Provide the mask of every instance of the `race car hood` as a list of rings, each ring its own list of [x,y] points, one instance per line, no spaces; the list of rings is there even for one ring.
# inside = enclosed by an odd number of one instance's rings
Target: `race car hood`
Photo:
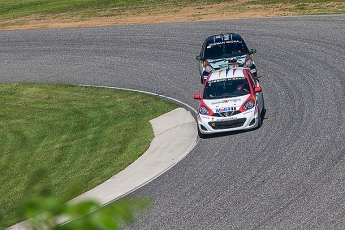
[[[241,55],[243,56],[232,57],[221,59],[209,59],[208,61],[212,68],[217,69],[223,68],[228,66],[229,61],[238,63],[236,64],[239,65],[243,65],[246,59],[246,56],[248,55]]]
[[[207,107],[211,109],[213,113],[225,112],[233,110],[238,110],[241,105],[247,100],[250,95],[243,95],[245,96],[235,97],[226,98],[216,99],[211,99],[203,100]]]

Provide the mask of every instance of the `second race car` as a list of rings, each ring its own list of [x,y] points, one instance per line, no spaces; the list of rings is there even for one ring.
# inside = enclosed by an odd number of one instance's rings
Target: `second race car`
[[[249,50],[245,42],[241,36],[237,34],[233,33],[224,34],[214,35],[206,38],[202,46],[200,53],[196,58],[199,62],[199,70],[201,83],[203,84],[208,75],[214,71],[225,67],[232,66],[238,66],[250,68],[251,72],[257,77],[257,71],[255,63],[253,60],[253,54],[256,53],[256,49],[251,49]]]

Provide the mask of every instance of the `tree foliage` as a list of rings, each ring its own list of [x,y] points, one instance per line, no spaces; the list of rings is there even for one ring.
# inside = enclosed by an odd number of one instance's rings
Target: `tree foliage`
[[[73,230],[77,229],[90,230],[115,230],[120,229],[121,225],[125,223],[130,223],[135,221],[135,217],[147,209],[150,203],[150,198],[139,198],[121,199],[110,204],[104,206],[96,200],[86,199],[79,201],[74,201],[64,202],[69,198],[74,196],[78,190],[77,188],[70,188],[68,194],[63,198],[56,198],[52,196],[47,185],[42,172],[39,172],[32,180],[27,189],[27,193],[28,195],[21,205],[21,209],[28,223],[33,230],[49,230],[53,229],[62,230]]]

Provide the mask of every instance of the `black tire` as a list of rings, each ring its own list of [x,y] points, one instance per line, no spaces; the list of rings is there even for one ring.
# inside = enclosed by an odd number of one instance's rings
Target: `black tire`
[[[261,111],[262,117],[263,120],[264,118],[266,113],[266,109],[263,95],[262,94],[263,104],[263,110]]]
[[[260,128],[262,126],[266,112],[265,104],[264,103],[264,98],[263,101],[263,107],[262,112],[261,110],[259,116],[258,120],[259,118],[259,123],[257,128]]]
[[[258,122],[257,129],[258,129],[262,126],[263,120],[262,115],[262,111],[260,114],[259,112],[258,118]]]
[[[200,77],[201,83],[202,84],[204,84],[204,76],[202,76]]]
[[[201,133],[198,125],[197,126],[198,134],[199,138],[204,138],[205,136],[206,135]]]

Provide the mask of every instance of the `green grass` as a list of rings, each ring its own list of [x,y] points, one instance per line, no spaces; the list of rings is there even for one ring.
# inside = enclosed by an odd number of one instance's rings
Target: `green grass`
[[[82,188],[81,193],[90,189],[101,183],[122,170],[147,150],[154,136],[150,120],[177,107],[175,104],[154,96],[129,91],[68,85],[30,84],[22,83],[18,84],[0,84],[0,102],[1,106],[0,115],[0,207],[2,214],[0,228],[11,225],[22,218],[18,206],[25,197],[26,187],[35,173],[43,171],[40,176],[47,178],[44,183],[49,183],[53,195],[57,197],[63,197],[67,190],[76,185]]]
[[[305,14],[338,14],[345,13],[344,5],[345,0],[254,0],[243,3],[239,0],[144,0],[9,0],[0,0],[0,28],[22,25],[32,21],[47,20],[56,19],[60,20],[79,21],[87,20],[96,17],[106,17],[123,18],[144,15],[165,15],[163,14],[178,12],[185,7],[204,8],[203,12],[190,15],[190,20],[195,20],[202,16],[210,15],[210,18],[214,12],[208,13],[208,7],[219,7],[220,12],[224,12],[225,8],[228,13],[240,13],[244,10],[255,13],[256,9],[271,10],[282,13],[279,15],[285,15],[290,13],[302,15]],[[227,7],[217,5],[219,3],[230,3]],[[339,4],[336,6],[331,6],[328,4]],[[276,7],[281,4],[283,7]]]
[[[226,0],[184,0],[180,1],[176,0],[104,0],[10,0],[0,0],[0,20],[12,19],[24,16],[41,14],[45,15],[46,14],[52,15],[57,14],[68,13],[74,15],[80,15],[85,17],[88,15],[94,15],[92,16],[101,15],[105,11],[113,11],[113,16],[126,10],[134,10],[138,8],[140,12],[144,8],[151,7],[174,6],[187,6],[193,4],[209,4],[213,3],[226,2]]]

